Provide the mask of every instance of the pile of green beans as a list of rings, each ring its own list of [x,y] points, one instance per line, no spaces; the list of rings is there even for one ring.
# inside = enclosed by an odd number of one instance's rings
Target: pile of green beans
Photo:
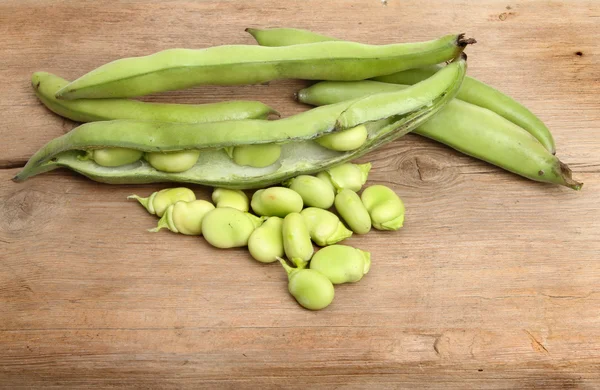
[[[19,182],[58,168],[67,168],[98,182],[110,184],[185,183],[215,187],[210,200],[197,199],[193,191],[185,187],[165,188],[145,198],[130,195],[159,220],[149,231],[155,233],[165,229],[178,234],[203,237],[211,246],[221,249],[247,247],[251,257],[261,263],[280,263],[286,272],[289,292],[306,310],[321,310],[332,304],[335,294],[334,285],[361,281],[371,268],[371,253],[346,244],[355,235],[365,235],[373,230],[396,231],[404,226],[405,206],[394,190],[380,184],[365,187],[372,164],[353,164],[354,160],[410,132],[438,141],[463,153],[535,181],[557,184],[577,190],[583,185],[572,178],[571,170],[555,156],[555,142],[547,126],[526,107],[492,87],[466,75],[467,63],[463,49],[476,41],[455,33],[426,42],[373,45],[344,41],[305,30],[280,29],[246,29],[260,45],[227,45],[195,50],[173,48],[142,57],[121,58],[95,69],[71,82],[48,72],[35,72],[30,80],[36,96],[51,112],[83,124],[42,146],[12,180]],[[314,107],[285,119],[274,109],[258,101],[226,101],[204,104],[147,103],[129,98],[204,85],[234,85],[262,83],[285,78],[312,80],[316,83],[295,93],[296,100]],[[251,195],[243,190],[255,190]]]
[[[166,227],[170,232],[203,237],[209,244],[217,248],[247,247],[251,257],[261,263],[273,263],[279,261],[284,268],[288,277],[288,291],[302,307],[312,310],[321,310],[333,302],[335,284],[359,282],[371,268],[371,256],[369,252],[340,243],[351,238],[355,234],[366,234],[372,229],[398,231],[403,225],[405,211],[403,202],[392,189],[382,185],[372,185],[362,190],[367,181],[371,163],[359,164],[346,163],[322,172],[318,176],[301,175],[286,181],[280,185],[257,190],[249,197],[244,191],[221,188],[214,188],[210,201],[197,199],[193,191],[185,187],[169,188],[158,191],[145,198],[133,194],[128,198],[137,200],[150,213],[160,217],[156,227],[148,230],[155,233]],[[322,248],[315,251],[314,245]]]

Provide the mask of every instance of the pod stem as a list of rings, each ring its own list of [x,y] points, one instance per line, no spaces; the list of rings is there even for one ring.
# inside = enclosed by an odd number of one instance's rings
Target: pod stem
[[[581,190],[583,183],[577,181],[572,178],[572,171],[567,165],[562,162],[559,161],[559,166],[561,177],[562,177],[564,181],[563,185],[574,190]]]
[[[460,33],[457,38],[456,45],[463,48],[467,46],[468,45],[477,43],[477,41],[473,38],[465,38],[465,33]]]

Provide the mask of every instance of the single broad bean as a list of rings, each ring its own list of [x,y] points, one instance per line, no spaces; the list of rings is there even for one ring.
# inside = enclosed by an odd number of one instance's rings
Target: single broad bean
[[[161,228],[166,228],[175,233],[180,233],[186,235],[202,235],[202,221],[204,217],[208,212],[212,211],[215,207],[212,203],[204,200],[195,200],[188,202],[180,201],[168,207],[158,223],[156,228],[149,229],[150,232],[158,232]]]
[[[195,165],[198,160],[200,154],[200,150],[182,150],[182,151],[146,153],[145,158],[152,167],[160,171],[174,173],[183,172],[188,170]]]
[[[144,152],[132,149],[115,147],[117,148],[109,148],[90,150],[83,156],[80,157],[81,160],[85,160],[89,159],[94,161],[98,165],[106,167],[114,167],[121,166],[133,163],[141,159]]]
[[[165,189],[152,193],[149,197],[145,198],[140,197],[137,195],[131,195],[126,199],[136,199],[141,205],[145,207],[150,214],[154,214],[161,218],[168,207],[180,201],[189,202],[196,200],[196,197],[193,191],[184,187],[173,188]]]
[[[403,225],[405,212],[405,208],[403,202],[393,190],[383,185],[374,185],[366,188],[361,195],[361,199],[370,216],[373,227],[379,230],[399,230]]]
[[[257,227],[261,226],[264,220],[249,213],[246,213],[236,209],[227,207],[216,208],[206,214],[202,221],[202,233],[207,242],[213,246],[219,248],[227,248],[242,247],[247,245],[250,236]]]
[[[332,283],[326,276],[315,270],[302,268],[291,268],[282,258],[278,258],[287,273],[288,279],[288,291],[296,300],[303,307],[310,310],[320,310],[325,308],[330,305],[334,298],[334,287]]]
[[[283,220],[282,231],[284,250],[287,257],[290,260],[299,268],[305,268],[308,262],[311,258],[314,250],[309,232],[303,218],[300,213],[295,212],[287,215]]]
[[[338,192],[337,191],[334,186],[331,180],[329,173],[326,171],[321,171],[315,176],[319,179],[326,183],[327,187],[330,188],[334,195]]]
[[[315,140],[320,145],[328,149],[338,151],[351,151],[357,149],[363,145],[367,139],[368,135],[367,129],[365,125],[360,125],[350,129],[326,135]]]
[[[255,260],[264,263],[270,263],[278,260],[276,258],[284,256],[283,236],[282,233],[283,219],[278,217],[269,217],[265,222],[252,233],[248,241],[248,248],[251,255]]]
[[[313,207],[309,207],[302,210],[301,214],[308,229],[310,237],[314,243],[320,246],[325,246],[334,244],[352,236],[352,232],[344,226],[344,225],[336,215],[326,210]]]
[[[235,163],[242,166],[248,166],[257,168],[261,168],[269,166],[277,162],[281,154],[281,146],[277,144],[266,144],[262,145],[247,145],[225,148],[226,152]]]
[[[348,189],[344,189],[337,194],[334,202],[336,209],[340,215],[353,232],[359,234],[367,234],[371,229],[371,220],[367,210],[356,192]]]
[[[222,188],[215,188],[212,194],[212,200],[217,208],[222,207],[229,207],[237,209],[241,211],[245,212],[249,211],[249,200],[247,196],[243,191],[239,190],[234,190]]]
[[[324,209],[330,208],[333,204],[335,193],[332,185],[329,183],[314,176],[306,175],[300,175],[283,183],[283,184],[299,194],[302,198],[304,206],[316,207]]]
[[[368,174],[371,168],[371,163],[359,164],[345,163],[335,167],[333,167],[326,171],[332,184],[338,193],[345,188],[355,192],[359,191],[368,179]]]
[[[290,189],[283,187],[270,187],[270,188],[259,190],[254,193],[252,197],[251,204],[252,210],[257,214],[263,216],[277,216],[282,218],[291,213],[295,212],[297,213],[301,211],[303,207],[303,201],[301,196],[296,192]]]
[[[310,269],[318,271],[324,275],[334,284],[352,283],[361,280],[365,274],[369,272],[371,264],[371,257],[370,253],[350,246],[342,245],[333,245],[321,249],[315,253],[310,263]]]

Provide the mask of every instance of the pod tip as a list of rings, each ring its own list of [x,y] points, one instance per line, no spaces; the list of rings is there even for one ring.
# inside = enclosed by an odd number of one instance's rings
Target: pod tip
[[[564,180],[564,185],[574,190],[578,191],[582,189],[584,183],[580,182],[577,181],[572,178],[572,172],[570,168],[565,164],[559,161],[561,174]]]
[[[474,38],[465,38],[465,33],[462,33],[458,35],[457,40],[457,46],[465,48],[467,45],[478,43],[477,42]]]

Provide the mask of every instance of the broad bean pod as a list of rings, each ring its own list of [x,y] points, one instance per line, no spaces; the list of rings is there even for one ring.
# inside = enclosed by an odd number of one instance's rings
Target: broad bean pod
[[[467,76],[456,98],[490,110],[519,126],[534,136],[550,153],[555,154],[555,143],[551,132],[541,120],[527,108],[509,96],[494,88],[474,78]],[[299,29],[246,29],[260,45],[273,47],[331,41],[339,41],[339,39]],[[422,81],[440,70],[440,65],[431,65],[426,67],[411,69],[387,75],[375,77],[374,80],[390,83],[403,84],[412,84]]]
[[[415,129],[414,133],[442,143],[466,155],[482,160],[516,174],[535,181],[562,185],[577,190],[581,189],[582,184],[572,178],[572,173],[569,167],[552,154],[531,134],[507,119],[490,110],[461,100],[457,98],[444,107],[437,115]],[[382,92],[407,88],[409,86],[372,81],[358,81],[356,82],[322,82],[297,92],[298,99],[305,103],[316,105],[325,105]]]
[[[273,121],[259,120],[245,120],[190,124],[151,122],[124,120],[86,123],[51,141],[33,155],[21,172],[15,176],[14,181],[21,181],[38,174],[61,167],[66,167],[97,181],[114,184],[129,184],[171,181],[193,183],[227,188],[246,189],[268,186],[302,174],[312,174],[357,158],[382,145],[404,135],[428,120],[451,100],[460,86],[466,70],[466,57],[460,57],[430,78],[404,90],[386,94],[387,98],[396,103],[388,105],[388,118],[376,120],[381,116],[380,110],[371,118],[368,114],[373,101],[358,99],[315,108],[288,118]],[[179,173],[170,173],[158,171],[142,160],[122,167],[108,168],[99,166],[92,161],[80,161],[77,157],[89,150],[110,148],[118,147],[150,152],[165,152],[183,150],[201,150],[198,162],[189,170]],[[347,152],[332,151],[317,145],[313,139],[342,129],[337,120],[342,113],[354,118],[361,117],[368,131],[368,138],[362,146],[355,150]],[[222,149],[231,146],[269,144],[282,144],[281,160],[265,168],[242,167],[232,162]],[[433,99],[411,112],[397,116],[395,112],[405,112],[407,102],[425,95]]]
[[[134,97],[164,91],[184,89],[198,85],[227,85],[254,84],[287,78],[315,80],[360,80],[422,66],[440,63],[457,57],[469,43],[474,43],[473,39],[465,39],[463,34],[452,34],[426,42],[393,44],[376,46],[349,42],[324,42],[283,47],[268,47],[249,45],[227,45],[195,50],[189,49],[170,49],[146,56],[120,59],[99,67],[65,86],[55,94],[58,99]]]
[[[79,122],[104,121],[118,119],[129,119],[164,122],[193,123],[248,119],[265,119],[270,115],[280,116],[278,112],[272,108],[258,101],[230,101],[214,103],[198,104],[151,103],[125,99],[79,99],[75,101],[70,101],[56,98],[55,93],[70,82],[48,72],[37,72],[33,74],[31,82],[37,97],[48,109],[61,116]]]

